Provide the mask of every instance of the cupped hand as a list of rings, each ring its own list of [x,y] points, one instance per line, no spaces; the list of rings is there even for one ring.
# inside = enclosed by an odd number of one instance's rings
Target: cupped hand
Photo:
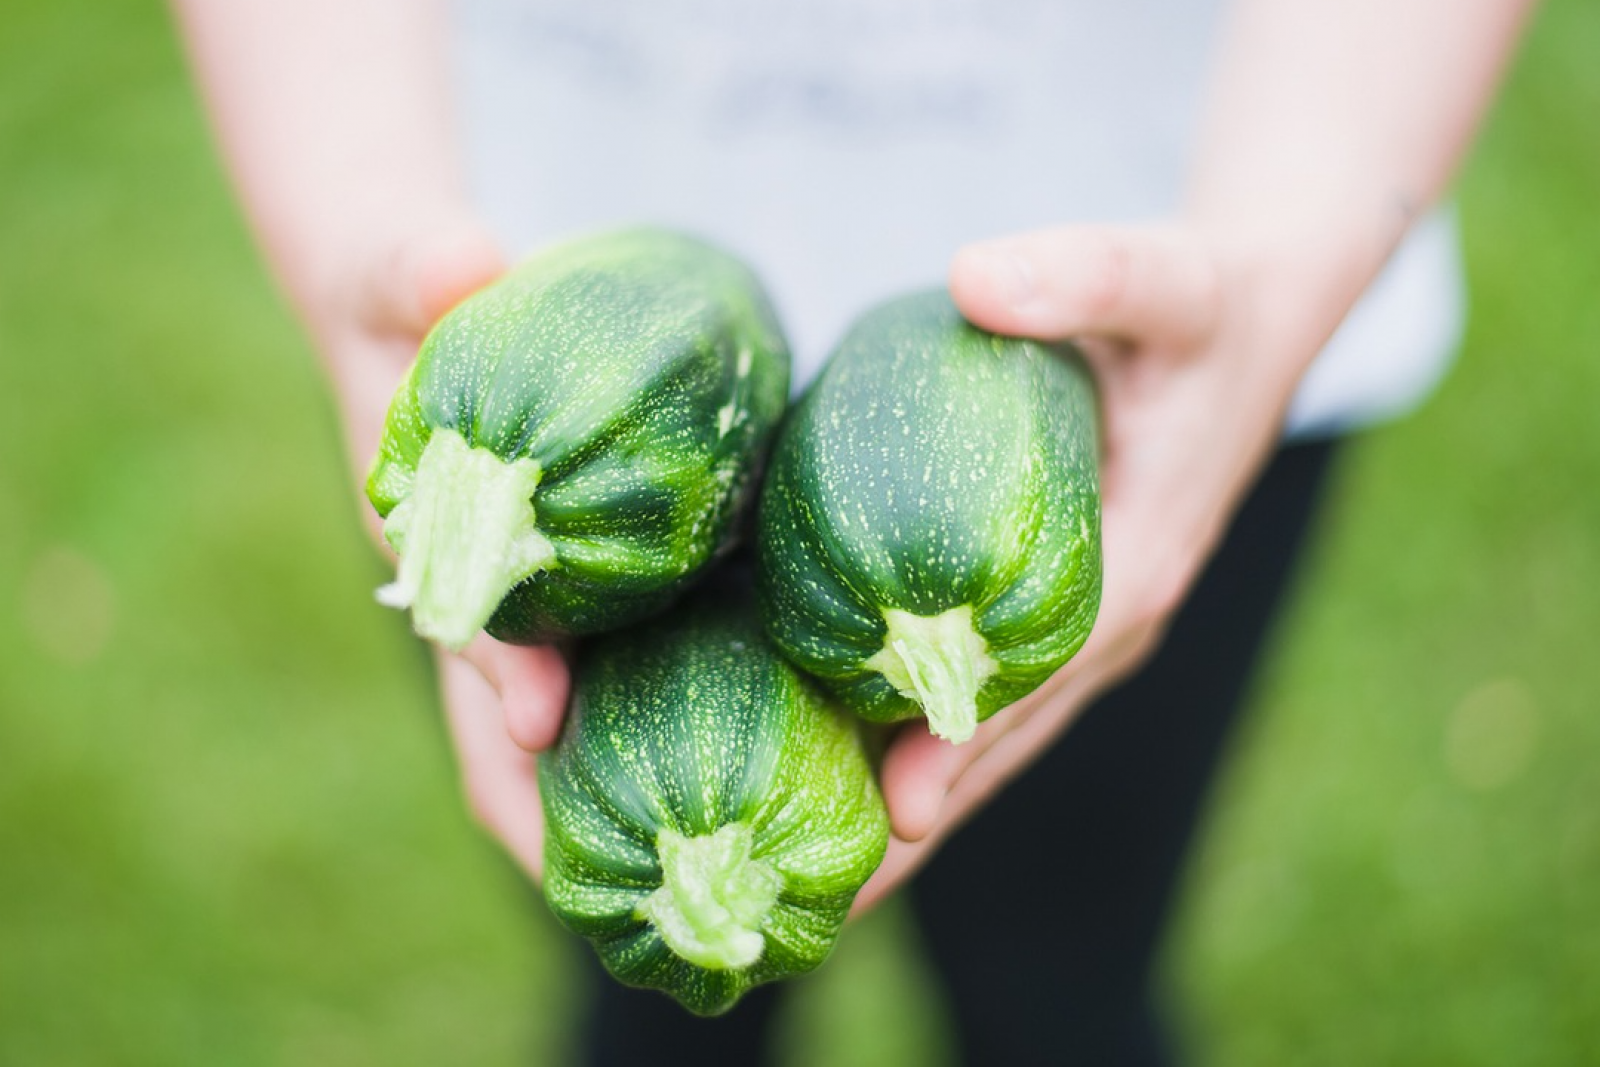
[[[991,331],[1045,340],[1076,339],[1086,352],[1098,383],[1102,414],[1103,597],[1094,630],[1082,650],[1038,691],[982,723],[972,740],[956,747],[932,736],[919,723],[901,729],[885,754],[880,778],[894,833],[886,860],[858,898],[857,911],[870,907],[913,873],[957,826],[1048,747],[1092,697],[1132,671],[1150,654],[1275,443],[1295,384],[1337,320],[1288,314],[1271,296],[1279,279],[1196,226],[1065,227],[969,246],[956,255],[950,270],[950,292],[967,319]]]
[[[341,405],[350,456],[361,479],[376,453],[388,402],[429,329],[451,307],[504,272],[504,258],[489,236],[469,217],[441,219],[357,259],[354,267],[334,273],[351,281],[319,284],[307,315]],[[442,695],[469,805],[476,817],[535,878],[541,873],[543,824],[532,753],[551,747],[558,736],[570,684],[566,663],[555,646],[508,646],[481,633],[461,654],[437,650]],[[361,504],[374,537],[380,536],[380,521],[363,498]]]
[[[1199,229],[1172,227],[1066,227],[968,247],[951,264],[951,293],[969,320],[997,332],[1050,340],[1072,337],[1082,344],[1097,376],[1102,406],[1102,493],[1105,578],[1100,616],[1084,649],[1035,694],[992,717],[966,745],[952,746],[915,725],[900,731],[885,755],[881,779],[895,834],[883,865],[858,898],[857,910],[868,908],[911,875],[947,835],[1054,740],[1089,699],[1136,667],[1150,653],[1276,439],[1294,384],[1332,326],[1312,318],[1289,329],[1267,300],[1272,279]],[[504,262],[492,243],[468,220],[428,228],[368,259],[360,280],[310,316],[344,408],[351,452],[360,471],[374,455],[388,401],[428,329],[451,306],[503,272]],[[548,748],[558,736],[570,684],[566,664],[555,647],[512,647],[482,635],[459,656],[438,651],[444,702],[471,810],[533,876],[541,871],[543,828],[532,753]]]

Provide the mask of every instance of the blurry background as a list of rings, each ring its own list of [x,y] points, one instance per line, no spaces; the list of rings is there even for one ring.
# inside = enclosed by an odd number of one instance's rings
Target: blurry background
[[[401,617],[372,602],[385,570],[363,537],[332,414],[308,345],[270,288],[223,181],[165,14],[156,0],[0,0],[0,1064],[558,1064],[581,995],[568,964],[579,949],[463,813],[425,656]],[[1546,6],[1460,185],[1474,306],[1466,351],[1456,372],[1422,414],[1356,442],[1327,527],[1216,802],[1169,957],[1170,983],[1203,1064],[1600,1064],[1600,242],[1600,4],[1555,0]],[[903,919],[891,908],[853,930],[830,966],[800,985],[786,1062],[831,1065],[940,1063],[939,991],[902,944]]]

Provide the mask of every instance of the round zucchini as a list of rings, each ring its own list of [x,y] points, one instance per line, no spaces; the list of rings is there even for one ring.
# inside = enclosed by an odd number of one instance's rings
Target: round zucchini
[[[642,228],[552,246],[453,310],[430,333],[391,405],[367,492],[400,559],[397,580],[379,592],[384,603],[411,609],[418,633],[460,649],[482,628],[504,641],[530,643],[617,627],[661,609],[679,594],[725,544],[787,397],[790,356],[758,280],[735,259],[694,239]]]
[[[979,721],[1033,691],[1072,656],[1086,639],[1098,608],[1101,575],[1097,408],[1091,376],[1075,348],[991,335],[966,323],[943,292],[902,297],[867,314],[850,331],[780,433],[760,507],[758,543],[763,614],[768,632],[787,657],[828,684],[849,708],[876,722],[926,715],[931,731],[956,743],[969,739]]]
[[[719,1015],[754,985],[812,970],[828,955],[857,892],[885,855],[889,822],[853,720],[830,706],[821,689],[785,662],[767,642],[752,608],[725,594],[697,594],[656,621],[596,639],[578,654],[572,706],[559,745],[538,760],[546,825],[544,894],[562,924],[591,940],[607,969],[625,984],[665,990],[698,1015]]]

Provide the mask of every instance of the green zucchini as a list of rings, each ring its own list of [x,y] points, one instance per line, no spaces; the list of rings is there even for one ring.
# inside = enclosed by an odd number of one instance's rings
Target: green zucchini
[[[787,397],[790,356],[769,304],[753,274],[730,256],[688,237],[644,228],[587,238],[549,248],[453,310],[432,330],[391,404],[367,492],[400,559],[397,580],[379,592],[384,603],[411,608],[418,633],[460,649],[482,628],[504,641],[531,643],[618,627],[662,608],[683,590],[725,544]]]
[[[695,595],[657,620],[583,644],[575,665],[573,702],[559,745],[539,758],[538,773],[546,823],[544,890],[552,910],[566,927],[590,939],[606,967],[625,984],[665,990],[698,1015],[720,1014],[754,985],[811,970],[828,955],[857,891],[881,861],[887,844],[888,820],[854,721],[830,705],[821,689],[783,660],[765,639],[752,606],[717,589]]]
[[[826,682],[848,707],[876,722],[926,715],[931,731],[956,743],[969,739],[978,722],[1031,692],[1072,656],[1088,636],[1098,607],[1101,573],[1097,410],[1092,378],[1075,348],[990,335],[966,323],[943,292],[890,301],[857,321],[791,416],[774,451],[760,506],[758,545],[763,614],[769,634],[789,659]]]

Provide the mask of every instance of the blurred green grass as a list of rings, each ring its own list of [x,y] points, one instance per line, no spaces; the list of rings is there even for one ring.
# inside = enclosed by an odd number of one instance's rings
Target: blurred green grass
[[[165,16],[155,0],[0,0],[0,644],[0,1064],[559,1064],[582,991],[572,987],[572,945],[463,813],[424,655],[399,619],[371,602],[383,569],[362,537],[332,415],[308,346],[273,294],[227,192]],[[1600,5],[1560,0],[1545,8],[1460,187],[1475,312],[1461,366],[1425,412],[1361,439],[1216,807],[1170,952],[1170,988],[1199,1059],[1210,1064],[1600,1064],[1600,655],[1600,417]],[[936,993],[892,909],[855,929],[833,963],[805,984],[784,1032],[790,1064],[933,1064],[942,1055]]]

